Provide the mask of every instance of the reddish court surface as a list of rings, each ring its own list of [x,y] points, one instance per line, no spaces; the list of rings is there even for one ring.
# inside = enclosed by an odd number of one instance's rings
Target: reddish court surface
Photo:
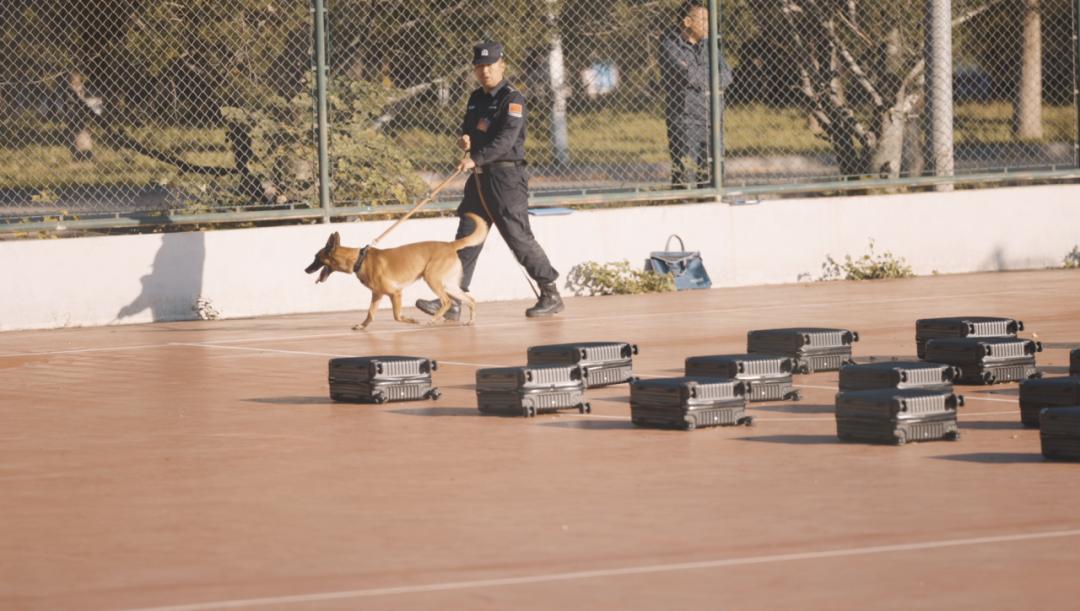
[[[348,331],[363,312],[1,334],[0,345],[0,609],[656,609],[1075,608],[1080,597],[1080,464],[1046,462],[1041,458],[1038,432],[1020,428],[1016,384],[963,388],[962,439],[897,447],[837,443],[832,410],[836,373],[800,376],[804,401],[753,405],[756,426],[683,432],[632,428],[626,386],[590,390],[594,414],[509,418],[479,416],[472,384],[477,366],[523,364],[527,345],[612,338],[640,344],[635,372],[649,376],[677,375],[688,355],[744,351],[747,329],[797,325],[845,326],[861,332],[856,357],[913,356],[916,317],[982,313],[1018,317],[1047,346],[1038,363],[1049,376],[1066,373],[1067,347],[1080,345],[1080,271],[1041,271],[856,283],[820,283],[646,296],[571,299],[566,312],[550,320],[526,320],[522,303],[482,304],[477,327],[409,328],[383,312],[366,334]],[[326,360],[333,355],[412,354],[437,358],[442,400],[374,406],[329,402]]]

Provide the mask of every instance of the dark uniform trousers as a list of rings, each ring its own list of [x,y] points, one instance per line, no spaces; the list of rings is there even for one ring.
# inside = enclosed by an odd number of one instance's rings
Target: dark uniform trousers
[[[672,160],[672,185],[678,187],[695,188],[699,186],[708,186],[711,182],[711,140],[708,126],[692,124],[677,120],[668,120],[667,131],[670,155]]]
[[[469,211],[493,222],[518,261],[535,281],[541,285],[555,282],[559,275],[532,233],[528,212],[528,187],[525,169],[521,165],[501,164],[492,164],[481,169],[481,173],[474,174],[466,183],[463,199],[457,210],[460,219],[456,239],[460,239],[472,233],[474,223],[463,215]],[[458,254],[463,266],[462,288],[468,290],[483,244],[459,250]],[[483,194],[493,220],[485,210],[477,189],[478,182],[483,186]]]

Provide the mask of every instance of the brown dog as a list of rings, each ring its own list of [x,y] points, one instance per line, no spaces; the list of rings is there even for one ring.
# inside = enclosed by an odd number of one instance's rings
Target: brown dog
[[[383,296],[390,296],[395,321],[418,324],[416,320],[401,315],[401,294],[404,289],[422,277],[441,302],[441,306],[429,323],[443,322],[443,317],[451,305],[451,295],[469,307],[469,315],[464,324],[469,325],[475,321],[476,301],[459,287],[463,271],[457,252],[462,249],[484,243],[487,233],[487,224],[477,215],[468,212],[476,227],[472,234],[452,242],[425,241],[384,250],[370,247],[360,249],[340,246],[340,235],[335,231],[305,271],[310,274],[322,269],[316,283],[325,281],[332,272],[352,272],[373,293],[367,317],[362,324],[354,326],[352,330],[363,330],[370,324]]]

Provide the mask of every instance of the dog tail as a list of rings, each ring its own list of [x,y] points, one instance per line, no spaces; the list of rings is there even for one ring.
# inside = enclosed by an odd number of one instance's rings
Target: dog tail
[[[469,218],[474,222],[475,227],[474,231],[469,235],[455,241],[451,243],[455,251],[482,244],[485,240],[488,232],[488,226],[486,222],[476,214],[469,212],[464,215]]]

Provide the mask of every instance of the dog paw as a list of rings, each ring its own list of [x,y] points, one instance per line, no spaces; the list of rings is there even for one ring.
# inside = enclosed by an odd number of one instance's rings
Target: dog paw
[[[475,320],[470,319],[461,323],[463,327],[464,326],[475,326]]]
[[[440,317],[441,318],[433,318],[422,323],[418,323],[424,326],[432,326],[440,324],[446,321],[445,319]]]
[[[352,332],[353,331],[365,331],[366,329],[366,325],[362,324],[358,324],[351,327]]]

